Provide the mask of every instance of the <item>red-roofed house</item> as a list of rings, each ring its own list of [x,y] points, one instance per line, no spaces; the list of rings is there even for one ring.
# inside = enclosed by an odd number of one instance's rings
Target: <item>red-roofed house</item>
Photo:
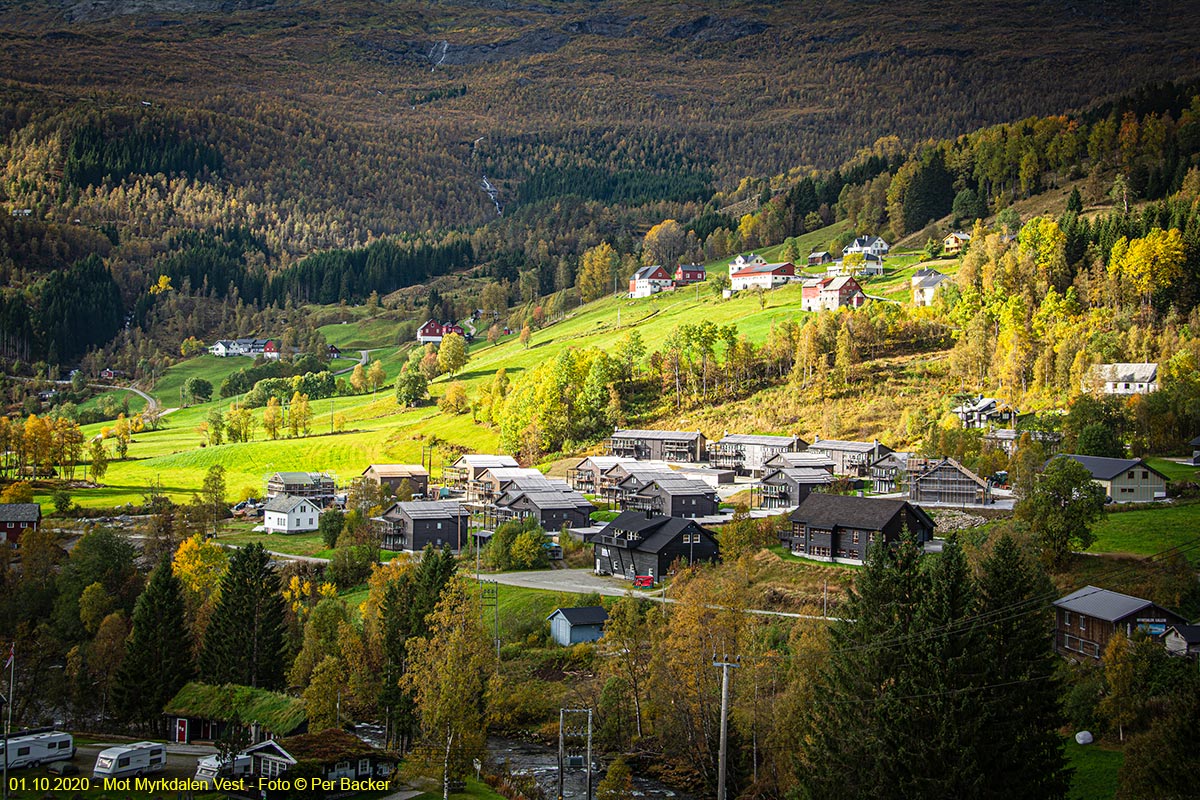
[[[866,297],[857,281],[852,276],[840,276],[807,281],[802,288],[802,311],[834,310],[844,306],[857,308],[865,303]]]
[[[731,290],[736,291],[754,288],[771,289],[796,280],[796,272],[794,264],[790,262],[776,263],[752,264],[731,274]]]

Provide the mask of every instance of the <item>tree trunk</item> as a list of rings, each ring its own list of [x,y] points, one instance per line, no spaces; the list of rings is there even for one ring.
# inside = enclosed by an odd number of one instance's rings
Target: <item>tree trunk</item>
[[[443,800],[449,800],[450,788],[450,758],[453,738],[455,733],[447,726],[447,736],[443,767]]]

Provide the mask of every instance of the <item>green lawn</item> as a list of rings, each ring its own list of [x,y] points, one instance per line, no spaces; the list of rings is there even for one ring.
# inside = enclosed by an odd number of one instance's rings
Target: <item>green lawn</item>
[[[1158,457],[1147,457],[1145,460],[1148,465],[1162,473],[1171,481],[1196,481],[1200,471],[1197,467]]]
[[[167,408],[177,407],[181,405],[181,388],[188,379],[196,377],[208,380],[212,385],[215,397],[223,380],[238,370],[253,365],[253,359],[246,357],[229,357],[223,358],[207,354],[203,354],[183,361],[167,369],[149,392]]]
[[[1118,750],[1105,749],[1098,745],[1079,746],[1071,739],[1067,741],[1066,752],[1069,765],[1075,769],[1067,800],[1109,800],[1115,796],[1118,774],[1124,759],[1124,754]]]
[[[356,321],[326,325],[319,328],[327,343],[334,345],[344,351],[355,351],[343,353],[348,358],[357,357],[357,350],[394,347],[398,344],[398,335],[404,323],[396,319],[381,316],[361,319]]]
[[[148,404],[142,396],[126,389],[112,389],[114,390],[101,392],[86,400],[78,406],[78,411],[85,411],[98,410],[102,401],[106,398],[111,397],[115,399],[118,405],[122,407],[127,402],[131,414],[136,414],[145,410]]]
[[[1094,529],[1096,541],[1087,551],[1093,553],[1127,553],[1147,555],[1190,542],[1200,537],[1200,503],[1164,505],[1154,508],[1131,511],[1110,512]],[[1200,563],[1200,551],[1194,550],[1187,554],[1192,563]]]

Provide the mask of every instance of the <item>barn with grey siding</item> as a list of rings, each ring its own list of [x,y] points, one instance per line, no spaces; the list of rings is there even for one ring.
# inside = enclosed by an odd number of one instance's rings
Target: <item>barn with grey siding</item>
[[[558,608],[547,618],[550,623],[552,639],[561,646],[568,646],[579,643],[595,641],[601,638],[604,625],[608,618],[606,610],[601,606]]]

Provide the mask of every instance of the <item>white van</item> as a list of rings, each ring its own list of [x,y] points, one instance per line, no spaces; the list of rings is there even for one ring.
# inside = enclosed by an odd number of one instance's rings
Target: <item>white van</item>
[[[27,767],[37,767],[43,764],[63,760],[69,760],[75,756],[75,750],[72,734],[55,731],[13,737],[8,739],[8,768],[13,769]],[[0,740],[0,762],[3,761],[5,748],[4,744]]]
[[[164,744],[145,741],[132,744],[107,748],[99,753],[93,771],[93,777],[100,779],[138,776],[163,770],[166,762],[166,748]]]
[[[232,761],[222,765],[220,755],[212,755],[199,759],[195,776],[195,780],[204,782],[208,789],[212,789],[216,778],[236,779],[248,776],[252,770],[252,759],[250,755],[239,754],[234,757]]]

